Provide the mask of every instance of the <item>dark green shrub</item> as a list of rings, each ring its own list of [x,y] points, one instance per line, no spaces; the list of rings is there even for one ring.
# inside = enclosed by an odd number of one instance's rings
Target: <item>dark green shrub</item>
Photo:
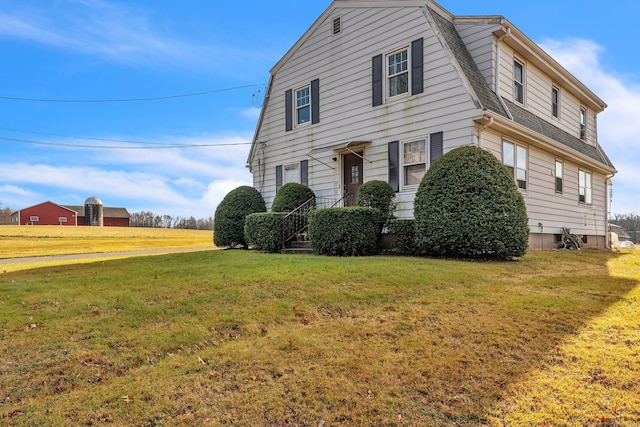
[[[387,225],[387,230],[385,234],[383,234],[383,250],[391,254],[410,256],[418,254],[415,238],[415,220],[411,219],[392,219]]]
[[[378,254],[380,250],[378,242],[378,233],[380,217],[380,211],[373,208],[351,207],[349,208],[338,208],[318,209],[310,212],[309,223],[310,237],[313,247],[318,254],[336,256],[366,256]]]
[[[271,208],[271,212],[291,212],[312,198],[315,200],[315,193],[308,187],[298,183],[287,183],[278,189]]]
[[[254,213],[247,216],[245,222],[244,234],[247,245],[256,250],[274,253],[281,251],[283,235],[282,232],[282,217],[287,213],[272,212],[270,213]]]
[[[241,186],[228,193],[217,207],[214,218],[214,245],[221,247],[230,247],[241,245],[246,248],[247,246],[244,236],[244,225],[246,216],[253,213],[260,212],[266,212],[266,206],[261,194],[255,188],[248,186]]]
[[[528,244],[528,220],[524,200],[507,168],[491,153],[474,146],[465,146],[453,150],[436,160],[430,167],[420,184],[414,202],[414,215],[416,223],[416,241],[421,253],[429,255],[453,257],[507,259],[524,255]]]
[[[395,192],[389,183],[379,180],[374,180],[363,183],[360,187],[357,194],[357,205],[363,207],[369,207],[378,209],[381,214],[382,222],[381,226],[383,227],[392,219],[396,207]]]

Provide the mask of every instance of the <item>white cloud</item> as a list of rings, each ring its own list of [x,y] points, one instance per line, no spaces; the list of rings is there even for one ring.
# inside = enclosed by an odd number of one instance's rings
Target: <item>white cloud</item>
[[[600,56],[604,49],[594,42],[585,40],[576,40],[558,41],[548,40],[541,43],[542,47],[597,95],[608,104],[607,109],[598,116],[598,140],[614,164],[618,171],[614,179],[614,196],[613,211],[623,213],[632,212],[640,212],[640,196],[637,183],[640,182],[640,140],[637,129],[640,122],[640,86],[634,80],[633,76],[625,76],[610,70],[602,64]]]

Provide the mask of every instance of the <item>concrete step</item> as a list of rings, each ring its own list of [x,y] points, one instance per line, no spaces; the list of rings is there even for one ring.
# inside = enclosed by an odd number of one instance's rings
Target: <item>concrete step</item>
[[[310,241],[290,241],[290,247],[282,249],[281,253],[286,254],[311,254],[314,252]]]

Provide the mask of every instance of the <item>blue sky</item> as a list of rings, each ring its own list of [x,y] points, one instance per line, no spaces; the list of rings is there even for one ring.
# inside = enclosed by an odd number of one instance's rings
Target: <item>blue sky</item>
[[[0,148],[0,207],[23,208],[47,200],[60,204],[79,205],[92,195],[101,198],[105,206],[125,207],[131,212],[149,210],[157,214],[203,218],[212,216],[218,203],[230,189],[252,182],[245,164],[270,69],[330,4],[329,0],[215,2],[208,0],[175,1],[171,0],[0,0]],[[640,213],[638,125],[640,121],[640,30],[633,20],[640,15],[640,2],[633,0],[602,2],[584,0],[579,3],[541,0],[535,2],[443,0],[439,3],[456,15],[503,15],[539,44],[610,105],[599,117],[599,140],[619,171],[614,180],[613,213]]]

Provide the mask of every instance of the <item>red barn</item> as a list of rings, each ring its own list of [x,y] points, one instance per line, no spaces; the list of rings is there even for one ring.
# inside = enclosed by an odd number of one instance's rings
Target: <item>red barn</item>
[[[11,213],[11,224],[18,225],[59,225],[78,226],[89,225],[85,214],[85,206],[62,206],[48,201]],[[103,216],[103,226],[129,227],[130,223],[130,216],[126,208],[114,207],[104,207],[101,212]]]
[[[77,216],[77,212],[67,207],[58,205],[49,201],[48,201],[14,212],[11,215],[11,224],[20,225],[65,225],[74,226],[78,225]]]

